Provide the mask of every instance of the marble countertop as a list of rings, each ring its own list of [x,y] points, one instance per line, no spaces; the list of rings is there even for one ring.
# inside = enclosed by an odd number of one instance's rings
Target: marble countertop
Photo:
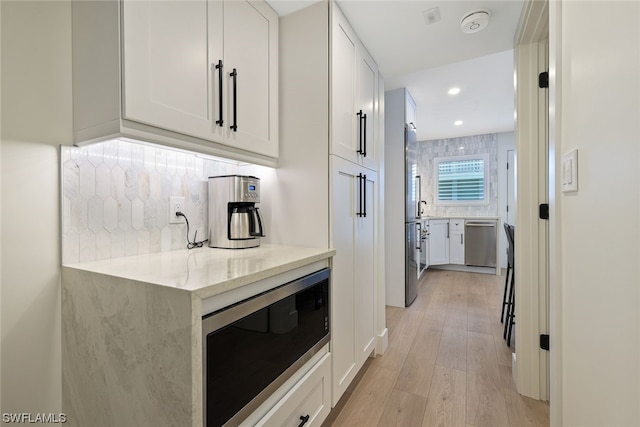
[[[309,248],[264,244],[259,247],[239,250],[229,249],[215,249],[206,247],[189,250],[179,250],[97,261],[66,265],[62,267],[102,274],[108,276],[164,286],[193,292],[201,298],[207,298],[270,277],[331,257],[335,254],[335,250],[324,248]]]

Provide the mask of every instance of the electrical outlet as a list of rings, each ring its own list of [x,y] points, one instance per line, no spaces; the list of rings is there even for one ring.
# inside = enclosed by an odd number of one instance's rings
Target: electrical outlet
[[[170,197],[169,206],[169,223],[181,223],[185,220],[181,217],[176,216],[176,212],[184,212],[184,197]]]

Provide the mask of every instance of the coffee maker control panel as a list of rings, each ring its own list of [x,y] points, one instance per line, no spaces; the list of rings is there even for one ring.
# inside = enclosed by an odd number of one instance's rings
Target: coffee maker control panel
[[[251,202],[258,203],[260,202],[260,198],[259,181],[252,179],[248,177],[243,177],[242,181],[241,190],[241,197],[243,202]]]

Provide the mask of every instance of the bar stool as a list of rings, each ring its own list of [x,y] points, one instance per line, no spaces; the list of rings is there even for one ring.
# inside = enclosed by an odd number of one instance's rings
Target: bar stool
[[[504,336],[503,336],[506,340],[509,347],[511,346],[511,338],[513,326],[515,323],[515,270],[514,253],[515,243],[515,231],[514,226],[510,225],[509,224],[507,236],[509,241],[510,252],[512,257],[511,273],[511,277],[509,289],[509,293],[506,308],[507,308],[507,312],[505,321]]]
[[[508,243],[507,252],[507,261],[508,259],[503,296],[503,300],[501,312],[501,323],[504,323],[506,310],[505,309],[508,304],[509,282],[510,278],[510,273],[512,272],[514,259],[513,254],[513,246],[510,242],[510,237],[509,226],[506,222],[503,224]]]

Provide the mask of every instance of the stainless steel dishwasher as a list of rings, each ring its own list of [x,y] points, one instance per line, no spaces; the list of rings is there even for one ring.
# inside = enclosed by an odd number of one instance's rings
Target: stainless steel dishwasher
[[[467,220],[465,223],[465,265],[470,266],[496,267],[497,247],[496,249],[497,235],[497,221],[487,220]]]

